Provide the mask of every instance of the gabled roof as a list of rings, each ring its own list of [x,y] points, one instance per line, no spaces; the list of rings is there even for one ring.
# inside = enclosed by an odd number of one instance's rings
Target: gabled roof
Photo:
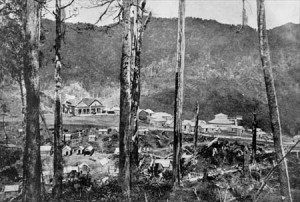
[[[150,109],[148,109],[144,110],[144,111],[150,114],[151,114],[155,113]]]
[[[87,106],[89,106],[96,101],[97,102],[99,102],[102,107],[104,105],[98,100],[94,98],[84,98],[75,106],[77,106],[81,103],[83,103]]]
[[[164,168],[166,168],[170,167],[171,163],[170,159],[155,159],[155,163],[161,164]]]
[[[83,166],[86,166],[90,168],[91,167],[87,164],[83,162],[83,164],[82,162],[79,166],[78,164],[78,168],[82,169]]]
[[[78,166],[67,166],[63,168],[63,173],[66,174],[67,174],[73,171],[73,170],[77,172],[79,171]]]
[[[190,120],[183,120],[182,123],[182,125],[186,125],[191,124],[192,121]]]
[[[215,115],[215,118],[212,120],[208,122],[211,124],[216,124],[225,125],[229,125],[234,124],[234,121],[229,120],[227,115],[226,115],[222,113]]]
[[[91,151],[94,149],[90,144],[89,146],[85,148],[86,149],[84,150]]]
[[[71,150],[71,147],[67,145],[66,144],[63,148],[63,150],[67,150],[65,149],[70,150]]]
[[[40,151],[51,151],[52,146],[46,145],[44,146],[40,146]]]
[[[204,124],[206,125],[201,125],[201,128],[213,128],[217,129],[220,128],[214,125],[212,125]]]
[[[6,185],[4,188],[4,192],[14,192],[19,191],[20,186],[18,185]]]
[[[217,114],[216,113],[215,117],[228,117],[228,115],[221,113]]]
[[[199,126],[204,125],[207,123],[205,121],[201,120],[199,120],[198,125]],[[190,125],[194,127],[196,124],[193,120],[192,122],[191,120]]]
[[[152,117],[174,117],[172,115],[165,112],[157,112],[153,113]]]
[[[73,135],[69,133],[65,133],[64,136],[72,137],[71,136]]]

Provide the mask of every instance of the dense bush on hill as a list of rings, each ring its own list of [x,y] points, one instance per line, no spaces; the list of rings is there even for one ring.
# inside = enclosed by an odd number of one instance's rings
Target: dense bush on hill
[[[246,26],[241,32],[237,33],[237,26],[221,24],[215,21],[192,18],[186,18],[186,62],[185,73],[184,118],[192,119],[194,106],[196,101],[200,102],[201,118],[207,120],[212,119],[214,114],[222,112],[232,116],[241,114],[244,118],[243,125],[251,126],[252,111],[258,111],[259,126],[270,132],[269,118],[263,76],[258,49],[258,42],[256,30]],[[67,24],[62,53],[64,66],[62,74],[65,86],[77,82],[92,95],[103,97],[113,94],[110,89],[117,90],[119,73],[121,49],[121,25],[108,29],[87,24],[80,23],[76,24]],[[141,108],[146,108],[173,113],[174,95],[174,72],[176,64],[176,43],[177,19],[152,18],[144,35],[142,58],[142,91]],[[300,45],[300,26],[291,23],[269,30],[269,38],[279,104],[285,134],[294,135],[299,131],[300,115],[300,90],[299,85],[300,79],[300,57],[299,53]],[[41,86],[43,90],[53,89],[53,59],[54,53],[53,49],[55,33],[53,21],[43,20],[43,34],[45,38],[43,46],[44,65],[41,71]],[[118,92],[113,95],[118,97]],[[110,100],[118,100],[117,97]]]

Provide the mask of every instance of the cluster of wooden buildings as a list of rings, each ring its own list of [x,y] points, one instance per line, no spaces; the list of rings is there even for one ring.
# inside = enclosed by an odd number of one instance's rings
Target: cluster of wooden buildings
[[[94,147],[91,145],[84,146],[80,145],[78,146],[72,147],[68,145],[64,145],[62,151],[62,155],[65,156],[69,156],[74,154],[81,155],[92,155],[94,151]],[[53,153],[53,147],[49,145],[42,145],[44,146],[40,146],[40,150],[41,154],[42,157],[51,156]]]

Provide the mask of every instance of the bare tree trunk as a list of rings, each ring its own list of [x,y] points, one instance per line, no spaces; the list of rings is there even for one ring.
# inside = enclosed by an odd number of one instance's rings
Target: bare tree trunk
[[[22,84],[23,80],[22,73],[19,73],[19,79],[18,77],[17,81],[19,85],[20,91],[21,101],[22,107],[22,111],[23,113],[23,109],[25,108],[25,101],[24,97],[25,97],[23,86],[23,82]]]
[[[26,136],[24,153],[23,164],[23,193],[22,202],[41,202],[41,169],[40,146],[40,136],[39,113],[40,98],[39,75],[39,50],[40,28],[40,6],[38,2],[33,0],[26,0],[25,11],[26,16],[24,24],[25,33],[26,51],[24,57],[24,78],[27,96],[26,97]]]
[[[199,104],[197,101],[196,105],[195,118],[195,124],[194,139],[194,144],[195,154],[196,156],[196,152],[198,137],[198,132],[199,116]]]
[[[131,146],[132,141],[131,137],[130,124],[131,116],[130,118],[131,110],[131,84],[130,86],[131,78],[131,29],[130,14],[131,0],[123,0],[123,12],[122,14],[123,18],[122,51],[121,61],[120,76],[120,112],[119,135],[119,181],[127,195],[130,200],[131,180],[131,151]]]
[[[253,113],[253,117],[252,130],[252,162],[255,163],[256,161],[256,147],[257,131],[257,126],[256,113]]]
[[[61,76],[61,66],[62,68],[61,59],[61,53],[62,29],[61,5],[61,0],[56,0],[56,11],[55,15],[56,21],[56,28],[55,51],[55,100],[54,123],[54,159],[53,163],[54,173],[54,187],[53,191],[54,193],[54,197],[56,200],[60,200],[62,193],[63,166],[62,147],[63,147],[62,140],[63,127],[62,126],[62,120],[61,97],[61,87],[62,83]]]
[[[246,144],[243,151],[244,155],[243,154],[244,158],[244,164],[243,162],[244,166],[243,164],[244,177],[247,178],[250,176],[250,171],[249,167],[250,169],[249,165],[250,161],[249,163],[250,156],[249,151],[247,146]]]
[[[5,137],[6,143],[7,146],[8,144],[8,136],[6,132],[5,125],[5,118],[6,114],[4,112],[3,114],[3,118],[2,116],[3,120],[2,119],[3,123],[3,129]]]
[[[142,2],[142,6],[140,0],[135,0],[134,5],[135,3],[135,7],[134,12],[135,12],[134,19],[134,25],[133,29],[134,33],[133,41],[134,51],[135,51],[133,56],[132,59],[134,63],[133,66],[133,72],[132,95],[132,100],[133,98],[132,105],[132,117],[136,117],[134,121],[135,123],[133,136],[134,134],[133,147],[133,159],[134,165],[138,167],[139,165],[139,156],[138,151],[139,147],[138,128],[138,121],[137,112],[139,108],[140,101],[141,87],[140,77],[141,65],[141,50],[144,31],[145,31],[150,20],[151,16],[151,12],[150,11],[149,15],[146,20],[142,23],[145,5],[146,5],[145,1]]]
[[[138,158],[139,158],[138,151],[138,138],[139,140],[138,133],[138,121],[137,112],[139,107],[140,93],[140,67],[141,66],[136,63],[140,63],[140,53],[138,56],[137,47],[138,49],[139,37],[139,26],[140,22],[139,16],[140,18],[139,0],[134,0],[134,10],[133,8],[134,16],[132,46],[132,58],[131,56],[132,62],[133,77],[132,80],[132,96],[131,117],[131,127],[133,139],[132,164],[134,173],[137,168],[139,163]]]
[[[264,74],[265,83],[268,101],[272,132],[273,132],[274,145],[277,162],[284,157],[284,152],[282,142],[282,134],[279,113],[277,100],[274,82],[272,69],[270,57],[270,53],[267,34],[264,0],[257,0],[258,22],[258,33],[259,37],[260,51],[262,66]],[[280,188],[281,189],[282,201],[292,201],[289,179],[287,163],[285,158],[279,166],[278,165],[279,170]]]
[[[184,75],[185,39],[185,0],[179,0],[179,6],[178,27],[177,50],[177,59],[175,83],[175,95],[174,120],[174,127],[173,160],[173,183],[174,187],[180,186],[181,174],[181,170],[180,161],[181,157],[182,137],[182,124],[181,120],[182,118],[183,96],[183,87]]]

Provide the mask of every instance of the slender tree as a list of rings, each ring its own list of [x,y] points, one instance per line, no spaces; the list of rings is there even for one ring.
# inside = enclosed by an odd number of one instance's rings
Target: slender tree
[[[25,45],[24,64],[24,80],[27,94],[26,99],[26,136],[23,163],[23,195],[22,200],[25,202],[41,202],[41,168],[40,145],[40,136],[39,113],[40,97],[39,74],[39,68],[40,64],[39,55],[40,23],[41,6],[39,2],[34,0],[28,0],[24,2],[25,19],[24,20]]]
[[[130,200],[131,180],[131,163],[130,165],[131,157],[131,151],[132,143],[130,127],[131,113],[131,58],[131,27],[130,16],[131,0],[123,0],[122,23],[123,27],[122,40],[122,51],[120,73],[120,111],[119,134],[119,181]]]
[[[185,0],[179,0],[179,8],[178,25],[177,48],[177,62],[176,66],[175,85],[175,98],[174,117],[175,115],[174,122],[174,132],[173,155],[173,183],[174,187],[180,185],[181,176],[180,161],[181,157],[182,137],[182,123],[181,119],[182,119],[183,95],[184,69],[185,53]]]
[[[62,122],[61,96],[61,87],[62,83],[61,74],[61,70],[62,66],[61,61],[61,49],[62,35],[63,37],[62,30],[62,23],[61,0],[56,0],[55,3],[56,10],[55,12],[56,28],[55,49],[55,88],[55,98],[54,121],[54,159],[53,163],[54,173],[54,188],[53,190],[54,194],[54,198],[59,200],[61,196],[62,192],[63,165],[62,150],[63,145],[62,144],[62,135],[63,131]]]
[[[252,162],[255,163],[256,161],[256,147],[257,131],[257,124],[256,113],[253,113],[252,131]]]
[[[283,158],[284,154],[282,143],[282,134],[278,106],[275,87],[270,57],[270,53],[267,34],[266,25],[266,21],[264,0],[257,0],[257,11],[258,19],[257,17],[258,26],[259,48],[261,59],[264,76],[265,83],[268,102],[272,133],[273,133],[274,146],[277,162],[281,164],[278,167],[279,171],[280,187],[282,197],[282,201],[292,201],[287,165],[286,158],[280,163],[279,161]]]
[[[134,51],[132,58],[133,61],[132,66],[133,71],[132,92],[132,117],[135,117],[133,126],[134,130],[133,135],[134,135],[133,142],[133,161],[136,166],[138,166],[139,162],[138,150],[139,146],[138,147],[139,142],[138,133],[138,116],[137,112],[139,108],[140,101],[141,87],[140,81],[141,61],[141,52],[143,36],[144,32],[146,29],[151,17],[151,11],[144,22],[144,16],[146,1],[135,0],[134,5],[135,7],[134,12],[133,37],[133,41],[132,46],[135,46],[131,49]]]
[[[197,101],[195,111],[195,124],[194,139],[194,143],[195,155],[196,153],[197,144],[198,138],[198,132],[199,116],[199,104]]]
[[[135,171],[138,165],[138,121],[137,112],[139,107],[140,93],[140,70],[136,63],[137,63],[137,48],[138,44],[139,30],[138,32],[140,22],[139,21],[140,12],[139,5],[139,0],[133,0],[133,11],[134,15],[133,22],[132,47],[131,45],[132,52],[131,54],[132,82],[131,91],[132,95],[131,112],[131,118],[130,125],[131,123],[130,131],[131,129],[133,139],[132,164],[133,171]]]

